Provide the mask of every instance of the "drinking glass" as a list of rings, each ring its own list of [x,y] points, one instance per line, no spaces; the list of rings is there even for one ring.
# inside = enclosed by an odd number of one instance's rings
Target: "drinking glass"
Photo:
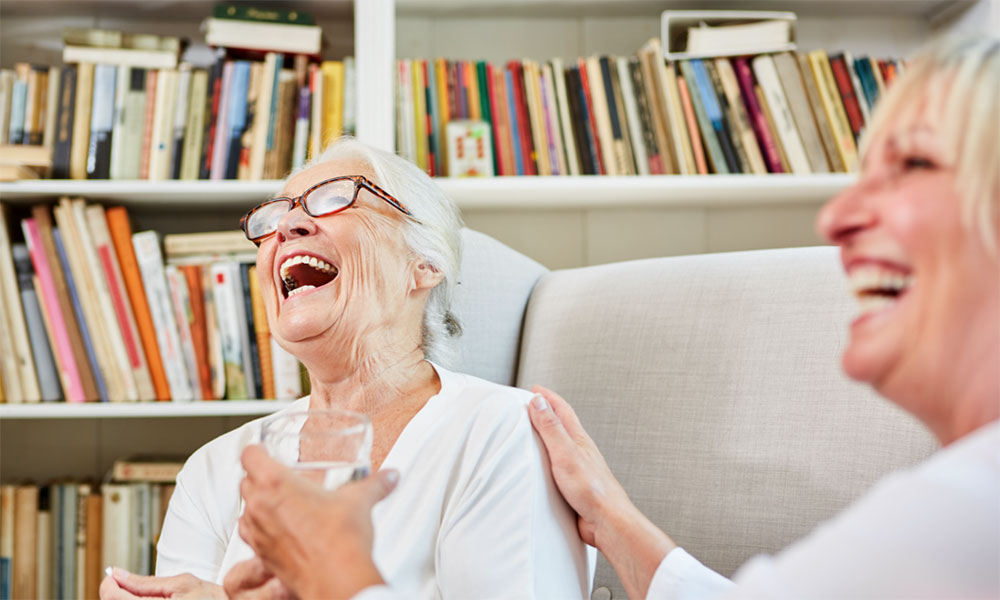
[[[370,457],[372,442],[372,428],[370,420],[364,414],[338,409],[318,409],[283,413],[265,420],[262,425],[261,433],[262,443],[271,457],[316,481],[326,489],[334,489],[348,482],[366,477],[370,471]]]

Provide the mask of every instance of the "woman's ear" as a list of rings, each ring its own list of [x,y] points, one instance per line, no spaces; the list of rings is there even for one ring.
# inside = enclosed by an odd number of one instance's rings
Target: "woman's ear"
[[[443,275],[436,267],[425,261],[420,261],[414,266],[413,273],[413,291],[430,290],[437,286],[443,279]]]

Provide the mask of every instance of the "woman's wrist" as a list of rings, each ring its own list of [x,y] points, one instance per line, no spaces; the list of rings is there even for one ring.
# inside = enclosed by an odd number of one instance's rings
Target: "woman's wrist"
[[[644,598],[657,568],[669,552],[678,547],[671,538],[654,524],[627,499],[624,504],[620,503],[616,506],[603,509],[602,526],[595,533],[595,541],[599,550],[603,553],[618,575],[630,598]]]

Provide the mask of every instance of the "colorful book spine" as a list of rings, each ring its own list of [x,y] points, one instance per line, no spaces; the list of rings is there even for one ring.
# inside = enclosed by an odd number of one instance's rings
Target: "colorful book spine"
[[[754,91],[755,83],[749,61],[746,57],[733,58],[733,65],[746,108],[768,169],[772,173],[780,173],[784,172],[776,143],[767,124],[766,118]]]

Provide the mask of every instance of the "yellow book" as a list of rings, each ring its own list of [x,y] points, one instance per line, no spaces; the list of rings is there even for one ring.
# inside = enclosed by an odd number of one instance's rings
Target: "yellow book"
[[[255,334],[257,341],[259,356],[262,387],[262,395],[264,399],[276,399],[271,350],[271,337],[263,299],[261,293],[255,266],[250,266],[248,275]]]
[[[428,155],[427,111],[423,73],[420,59],[413,61],[411,84],[413,89],[415,134],[416,138],[416,165],[425,172],[429,172]]]
[[[448,96],[448,73],[447,62],[442,57],[434,60],[435,80],[437,88],[438,120],[439,131],[436,132],[438,140],[446,141],[446,128],[447,124],[451,119],[451,111]],[[439,173],[447,173],[448,163],[447,152],[442,152],[438,158],[440,165]]]
[[[87,157],[89,148],[90,126],[90,119],[92,103],[94,76],[94,63],[79,63],[77,70],[77,81],[74,112],[75,117],[73,126],[70,157],[70,179],[87,179]]]
[[[342,61],[324,61],[321,66],[323,74],[323,100],[322,144],[323,149],[339,138],[343,132],[344,82],[344,65]]]
[[[822,50],[814,50],[807,55],[821,96],[825,114],[831,125],[838,151],[848,172],[854,171],[857,167],[858,159],[857,150],[838,89],[829,62],[826,52]]]
[[[526,101],[534,150],[534,158],[537,168],[538,175],[544,176],[551,175],[551,169],[548,152],[547,139],[539,91],[540,81],[539,72],[537,63],[531,60],[524,60],[523,65],[524,81]]]
[[[464,75],[469,95],[469,113],[470,119],[477,120],[482,120],[479,90],[477,71],[474,63],[467,61],[462,63],[464,68]]]

